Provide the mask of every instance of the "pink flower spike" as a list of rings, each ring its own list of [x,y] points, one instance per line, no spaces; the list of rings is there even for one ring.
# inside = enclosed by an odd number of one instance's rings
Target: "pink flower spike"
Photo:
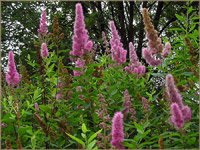
[[[42,43],[41,48],[41,57],[43,58],[48,57],[49,53],[48,51],[47,44],[46,43]]]
[[[139,74],[139,71],[137,67],[135,67],[133,71],[134,73]]]
[[[142,65],[138,67],[138,74],[142,74],[140,75],[145,74],[146,68],[145,70],[145,66]]]
[[[77,3],[76,6],[76,14],[74,26],[74,30],[73,41],[72,51],[69,53],[72,55],[80,57],[84,55],[86,53],[92,50],[93,46],[93,42],[89,40],[88,31],[86,29],[85,25],[83,12],[82,5],[79,3]]]
[[[46,16],[46,10],[43,10],[41,15],[40,24],[38,31],[39,34],[44,35],[48,33],[47,21]]]
[[[120,51],[120,64],[123,63],[127,62],[126,61],[126,59],[127,51],[123,49]]]
[[[114,116],[112,120],[112,138],[111,143],[114,147],[118,149],[122,149],[124,148],[123,144],[124,138],[123,123],[123,114],[120,112],[116,112],[114,115]]]
[[[110,43],[111,47],[113,44],[114,46],[115,40],[120,41],[121,37],[119,36],[118,32],[114,23],[114,21],[110,21],[109,23],[112,34],[112,38],[110,39]]]
[[[18,72],[17,71],[15,62],[14,58],[14,54],[13,51],[10,51],[8,57],[8,72],[6,74],[6,81],[8,84],[9,85],[13,86],[17,86],[20,81],[20,76]]]
[[[149,49],[145,48],[143,49],[142,50],[142,56],[146,61],[149,65],[153,66],[157,66],[161,64],[163,62],[161,60],[157,59],[155,59],[152,55],[151,51]]]
[[[176,128],[179,129],[183,127],[184,121],[183,115],[181,110],[178,104],[176,103],[172,103],[171,106],[170,111],[171,109],[171,121]]]
[[[110,39],[111,51],[112,56],[112,60],[117,62],[119,64],[125,63],[126,61],[126,56],[127,52],[123,47],[123,45],[120,40],[121,39],[119,35],[118,36],[118,31],[116,29],[115,25],[113,21],[110,21],[110,27],[112,35],[112,38]]]
[[[192,112],[190,108],[191,107],[185,106],[184,106],[182,110],[182,114],[183,114],[184,121],[190,121],[192,117]]]
[[[132,42],[130,42],[129,45],[129,55],[130,63],[136,65],[136,67],[139,63],[138,57],[136,53],[135,49]]]
[[[179,92],[175,85],[174,79],[172,75],[170,74],[169,73],[166,77],[166,82],[165,87],[166,85],[166,91],[169,96],[170,101],[173,103],[177,103],[181,109],[182,109],[184,105],[183,104],[182,97]]]
[[[93,46],[93,42],[91,40],[89,41],[85,44],[84,48],[89,51],[91,50]]]
[[[171,50],[171,45],[168,41],[165,45],[164,49],[161,55],[165,58],[166,57],[170,54]]]

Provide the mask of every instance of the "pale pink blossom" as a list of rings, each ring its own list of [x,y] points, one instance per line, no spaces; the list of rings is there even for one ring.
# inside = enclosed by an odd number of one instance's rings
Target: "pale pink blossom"
[[[165,45],[164,50],[163,50],[161,55],[165,58],[166,57],[170,54],[171,50],[171,45],[168,41]]]
[[[44,58],[48,57],[49,53],[48,51],[47,44],[46,43],[42,43],[41,48],[41,57]]]
[[[44,35],[48,33],[48,29],[46,15],[46,10],[43,10],[41,16],[40,23],[38,31],[39,34]]]

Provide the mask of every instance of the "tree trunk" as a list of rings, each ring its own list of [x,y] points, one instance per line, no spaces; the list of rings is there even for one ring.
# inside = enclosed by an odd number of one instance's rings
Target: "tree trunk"
[[[154,23],[154,26],[156,30],[157,30],[157,29],[159,22],[162,12],[162,9],[164,5],[164,2],[160,1],[159,0],[156,12],[153,23]]]
[[[144,33],[144,28],[143,19],[141,15],[140,27],[139,32],[139,39],[138,37],[139,41],[138,42],[137,53],[139,60],[141,60],[142,54],[141,55],[143,45]],[[144,1],[142,5],[143,8],[146,8],[147,6],[147,1]]]
[[[125,49],[129,48],[128,47],[128,43],[126,35],[125,23],[125,19],[124,10],[123,2],[119,2],[117,3],[118,11],[118,18],[120,26],[119,30],[121,37],[121,41],[123,44]]]

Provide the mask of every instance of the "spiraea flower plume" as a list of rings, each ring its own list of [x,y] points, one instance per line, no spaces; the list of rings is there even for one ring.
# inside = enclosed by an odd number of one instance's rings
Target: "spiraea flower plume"
[[[112,38],[110,40],[111,50],[112,60],[118,63],[118,64],[122,64],[126,62],[126,58],[127,52],[123,47],[123,45],[120,40],[121,39],[119,35],[115,25],[114,22],[115,21],[110,21],[109,26],[110,24],[110,29],[112,34]]]
[[[169,73],[166,77],[166,91],[168,95],[171,105],[171,119],[170,119],[174,126],[178,129],[183,127],[184,123],[191,120],[192,116],[192,112],[190,108],[186,105],[183,104],[183,102],[182,97],[175,84],[173,76],[170,74]]]
[[[86,24],[85,26],[83,11],[82,6],[79,2],[77,5],[76,3],[76,15],[75,19],[74,28],[73,42],[72,51],[70,53],[71,55],[81,57],[85,54],[91,51],[93,47],[93,43],[90,39],[89,41],[88,31],[86,29]]]
[[[17,71],[15,62],[14,58],[14,54],[13,51],[10,51],[8,55],[8,70],[6,74],[6,82],[9,84],[7,85],[16,86],[19,84],[20,80],[20,75]]]
[[[130,61],[129,65],[125,67],[125,71],[126,71],[131,74],[135,73],[139,75],[141,75],[145,73],[146,71],[146,70],[145,66],[140,63],[142,62],[139,62],[138,57],[136,53],[135,49],[132,42],[130,42],[129,45],[129,57]]]
[[[113,146],[118,149],[122,149],[124,148],[123,144],[124,138],[123,119],[123,114],[120,112],[116,112],[114,115],[113,119],[112,120],[112,138],[111,142],[112,146]]]
[[[41,16],[40,23],[39,27],[38,32],[40,35],[46,35],[48,33],[48,29],[46,15],[46,10],[43,10]]]

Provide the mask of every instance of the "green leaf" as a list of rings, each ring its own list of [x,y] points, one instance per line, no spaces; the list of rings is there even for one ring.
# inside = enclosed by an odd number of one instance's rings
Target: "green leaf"
[[[66,133],[68,136],[83,146],[83,148],[85,148],[85,144],[82,140],[71,135],[67,133]]]
[[[38,87],[34,92],[33,99],[36,100],[41,96],[41,91]]]
[[[49,113],[51,112],[51,106],[49,105],[40,105],[40,109],[44,112]]]
[[[187,76],[191,76],[195,73],[191,72],[184,72],[180,74]]]
[[[185,18],[183,16],[176,14],[175,15],[179,21],[184,22],[185,20]]]
[[[85,139],[86,139],[86,134],[82,133],[81,132],[81,136]]]
[[[143,127],[135,122],[134,121],[135,128],[136,126],[137,132],[138,132],[142,134],[144,133]]]
[[[36,145],[36,138],[34,134],[31,138],[31,141],[32,149],[35,149]]]
[[[83,133],[86,133],[88,131],[86,126],[84,122],[82,125],[82,129]]]
[[[91,138],[88,139],[88,143],[90,143],[93,139],[97,137],[97,136],[102,130],[102,129],[98,131],[89,137]]]
[[[187,12],[189,15],[194,9],[191,7],[189,7],[189,10],[188,8]]]
[[[86,149],[91,150],[94,146],[95,145],[97,140],[96,140],[92,141],[92,142],[88,144]]]

